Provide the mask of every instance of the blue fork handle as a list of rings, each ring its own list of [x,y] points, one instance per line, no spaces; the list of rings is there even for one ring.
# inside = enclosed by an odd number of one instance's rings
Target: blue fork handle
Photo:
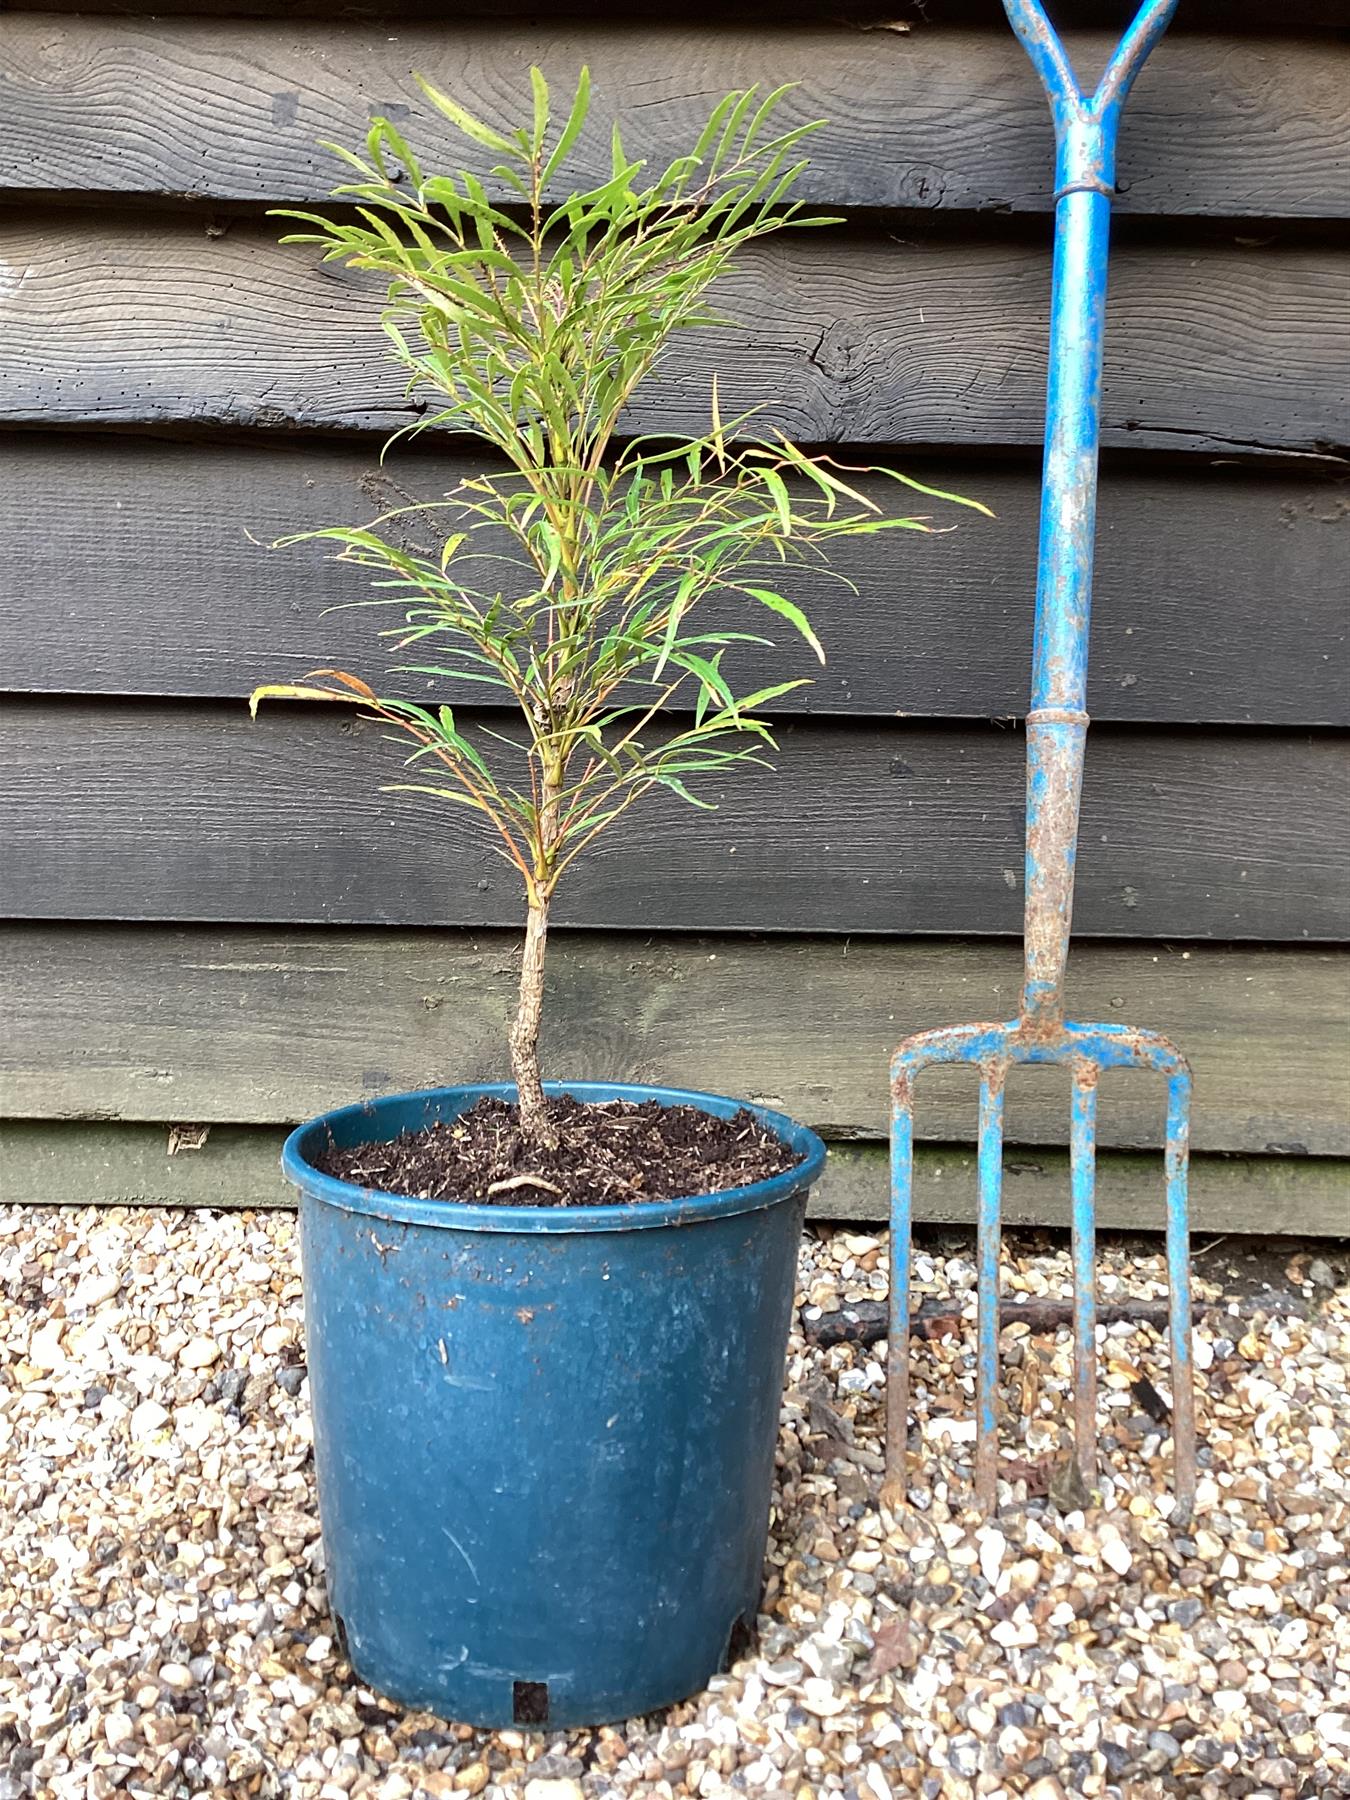
[[[1084,93],[1039,0],[1004,0],[1006,14],[1041,79],[1050,103],[1056,138],[1055,235],[1048,386],[1031,700],[1027,720],[1027,790],[1023,1018],[1032,1027],[1054,1030],[1063,1018],[1062,989],[1071,929],[1076,847],[1088,715],[1085,710],[1097,479],[1097,458],[1111,197],[1114,193],[1116,140],[1121,111],[1132,82],[1174,14],[1178,0],[1147,0],[1119,44],[1093,94]]]

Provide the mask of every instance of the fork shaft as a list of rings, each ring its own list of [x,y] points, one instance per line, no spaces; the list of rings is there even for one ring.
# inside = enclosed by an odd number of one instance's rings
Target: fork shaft
[[[1031,709],[1082,714],[1085,703],[1097,487],[1098,437],[1111,206],[1105,192],[1074,189],[1058,196],[1052,286],[1050,351],[1039,546]],[[1092,152],[1107,154],[1106,144],[1087,146],[1079,160],[1080,172],[1092,167]]]
[[[1027,767],[1023,1017],[1035,1030],[1053,1031],[1063,1018],[1062,988],[1070,938],[1078,824],[1087,724],[1086,699],[1111,201],[1115,190],[1116,146],[1122,104],[1132,82],[1174,12],[1178,0],[1145,0],[1093,93],[1084,93],[1040,0],[1004,0],[1005,10],[1045,88],[1056,134],[1055,229],[1032,688],[1027,721]]]
[[[996,1405],[999,1329],[999,1280],[1004,1091],[1006,1063],[983,1068],[979,1107],[977,1279],[978,1283],[975,1493],[977,1508],[988,1514],[996,1506],[998,1449]]]
[[[1088,716],[1085,709],[1097,488],[1097,452],[1111,203],[1100,185],[1090,191],[1075,187],[1057,196],[1050,349],[1031,700],[1026,722],[1027,754],[1023,1016],[1044,1026],[1058,1025],[1063,1013],[1062,987],[1070,940],[1078,828]],[[1099,128],[1090,131],[1080,122],[1069,140],[1077,146],[1067,172],[1081,181],[1113,161],[1114,145]]]

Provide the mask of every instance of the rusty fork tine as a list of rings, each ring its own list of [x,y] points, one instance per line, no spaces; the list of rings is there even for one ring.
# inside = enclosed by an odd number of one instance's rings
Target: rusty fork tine
[[[907,1483],[907,1461],[910,1384],[909,1361],[911,1318],[910,1271],[912,1239],[913,1146],[912,1086],[908,1072],[897,1061],[892,1077],[890,1252],[890,1316],[887,1353],[886,1500],[893,1511],[902,1504]]]
[[[1196,1449],[1188,1211],[1188,1160],[1191,1075],[1184,1065],[1169,1075],[1166,1154],[1167,1205],[1167,1254],[1169,1287],[1175,1505],[1172,1518],[1180,1525],[1190,1521],[1196,1486]]]
[[[1095,1484],[1097,1466],[1096,1441],[1097,1381],[1095,1263],[1095,1168],[1098,1071],[1096,1063],[1081,1063],[1075,1068],[1072,1091],[1071,1138],[1071,1217],[1073,1280],[1074,1393],[1074,1448],[1078,1471],[1089,1493]]]
[[[999,1271],[1001,1240],[1001,1197],[1004,1095],[1007,1064],[1000,1062],[983,1066],[979,1105],[977,1262],[978,1266],[977,1365],[975,1484],[976,1505],[987,1514],[996,1507],[998,1447],[996,1406],[998,1375],[999,1315]]]

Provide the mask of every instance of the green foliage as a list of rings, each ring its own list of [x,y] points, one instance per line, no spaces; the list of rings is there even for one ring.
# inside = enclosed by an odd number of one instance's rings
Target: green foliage
[[[326,257],[388,277],[383,326],[413,394],[430,388],[437,400],[413,428],[466,428],[494,448],[507,468],[468,479],[449,498],[353,527],[302,534],[339,544],[339,558],[370,570],[381,603],[403,612],[392,633],[404,672],[495,687],[519,711],[524,734],[463,733],[451,708],[378,697],[365,682],[343,671],[317,671],[303,683],[265,687],[253,695],[342,699],[366,705],[414,741],[406,789],[476,810],[522,877],[530,907],[545,907],[566,867],[642,795],[661,787],[699,807],[701,779],[764,756],[774,740],[759,712],[801,683],[785,681],[736,694],[722,668],[729,646],[770,643],[761,630],[786,625],[824,659],[817,636],[790,594],[792,567],[825,559],[833,540],[892,529],[927,530],[921,519],[883,516],[826,457],[809,457],[783,438],[749,442],[749,416],[722,422],[713,385],[708,432],[690,442],[621,441],[624,410],[676,331],[720,325],[708,291],[743,245],[785,227],[824,224],[787,201],[813,124],[775,132],[773,115],[784,90],[728,94],[691,150],[650,181],[613,129],[608,177],[555,203],[588,112],[589,80],[584,70],[565,121],[555,130],[545,78],[534,69],[532,124],[510,133],[492,129],[424,81],[426,98],[472,142],[496,154],[497,203],[474,174],[428,175],[390,121],[374,120],[362,155],[340,151],[356,178],[333,193],[350,208],[336,218],[287,212],[307,228],[287,241],[318,244]],[[704,627],[699,608],[712,595],[744,601],[747,628]],[[406,512],[425,522],[450,514],[432,547],[409,545]]]

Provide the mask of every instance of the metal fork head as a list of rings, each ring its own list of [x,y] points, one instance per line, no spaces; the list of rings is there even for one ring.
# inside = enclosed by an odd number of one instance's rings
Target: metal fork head
[[[975,1499],[982,1512],[992,1512],[997,1500],[997,1392],[1004,1085],[1012,1064],[1066,1065],[1072,1074],[1071,1157],[1074,1371],[1074,1455],[1088,1492],[1096,1479],[1095,1169],[1097,1088],[1102,1070],[1130,1067],[1162,1074],[1167,1080],[1166,1163],[1166,1225],[1173,1404],[1175,1522],[1189,1519],[1195,1488],[1195,1440],[1187,1188],[1191,1075],[1185,1059],[1158,1033],[1123,1025],[1024,1018],[1007,1023],[975,1023],[922,1032],[902,1042],[891,1063],[891,1318],[888,1353],[887,1492],[895,1502],[905,1493],[909,1412],[910,1280],[914,1139],[913,1084],[920,1070],[937,1064],[973,1064],[979,1068],[977,1397]]]

